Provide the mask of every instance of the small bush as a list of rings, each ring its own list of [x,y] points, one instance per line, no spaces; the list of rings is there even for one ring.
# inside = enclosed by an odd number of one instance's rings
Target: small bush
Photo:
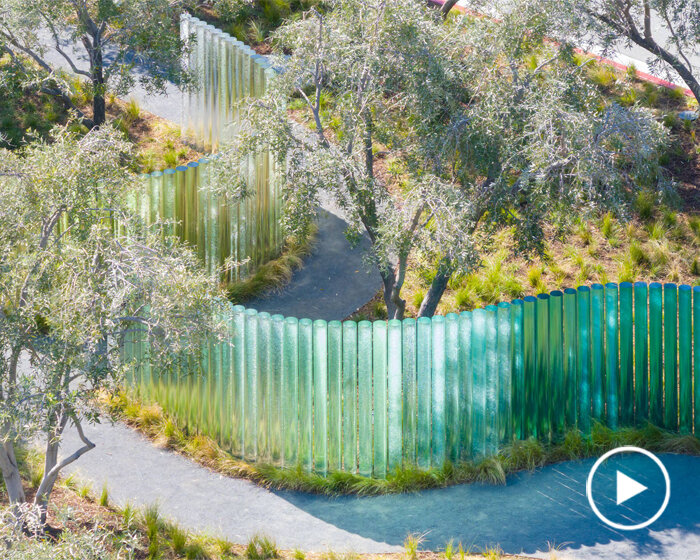
[[[637,214],[642,221],[648,221],[652,219],[654,215],[654,211],[656,204],[656,200],[652,192],[647,191],[643,191],[638,194],[635,203],[635,207]]]
[[[414,307],[419,308],[420,308],[421,305],[424,299],[425,295],[424,291],[420,290],[419,289],[412,297],[412,303]]]
[[[104,484],[102,488],[99,500],[99,505],[103,507],[108,507],[109,505],[109,498],[108,489],[106,484]]]
[[[614,71],[607,64],[595,64],[590,67],[589,76],[593,83],[603,88],[611,88],[617,81],[617,77]]]
[[[605,238],[609,240],[613,237],[615,230],[615,221],[613,216],[611,212],[607,212],[603,217],[600,228],[601,228],[601,233]]]
[[[630,64],[627,68],[625,73],[627,78],[631,81],[634,81],[637,77],[637,70],[635,65],[634,64]]]
[[[245,557],[249,560],[269,560],[279,558],[279,553],[274,542],[268,538],[263,536],[254,536],[248,544],[245,551]]]
[[[125,114],[127,121],[131,124],[140,117],[141,111],[140,107],[137,101],[132,98],[127,104],[125,110]]]

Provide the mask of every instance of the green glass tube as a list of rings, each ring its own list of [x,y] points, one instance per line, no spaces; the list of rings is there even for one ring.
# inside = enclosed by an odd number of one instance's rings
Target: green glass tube
[[[618,312],[619,302],[618,286],[614,283],[607,283],[605,287],[605,343],[606,351],[605,355],[606,371],[606,415],[607,425],[614,429],[618,427],[619,421],[619,410],[620,406],[619,397],[619,324]]]
[[[283,315],[276,314],[271,317],[271,331],[270,344],[271,348],[270,359],[270,400],[268,408],[268,424],[270,428],[270,436],[269,440],[270,450],[270,457],[273,464],[282,465],[283,449],[283,431],[282,427],[284,391],[283,387],[284,357],[285,352],[284,343],[284,334],[285,324]]]
[[[163,184],[163,172],[157,171],[150,174],[150,178],[147,193],[147,207],[145,210],[147,218],[147,226],[156,223],[160,217],[160,212],[161,196]]]
[[[258,393],[258,341],[258,322],[257,311],[253,309],[246,309],[245,314],[245,398],[244,421],[244,455],[247,460],[253,461],[257,459],[258,453]]]
[[[655,425],[659,426],[663,425],[663,399],[664,395],[663,386],[663,312],[662,301],[663,293],[662,284],[652,282],[649,286],[649,420]]]
[[[163,195],[161,201],[161,215],[165,223],[164,232],[166,236],[173,236],[175,233],[175,200],[176,192],[175,183],[176,169],[166,169],[163,173]]]
[[[420,317],[417,321],[416,353],[417,379],[416,385],[417,405],[416,457],[417,465],[422,468],[429,468],[431,456],[431,388],[432,384],[431,375],[431,359],[432,351],[431,320],[426,317]]]
[[[200,250],[197,246],[197,240],[199,208],[199,195],[197,186],[198,184],[197,180],[198,176],[197,169],[199,166],[199,162],[188,162],[185,174],[185,206],[184,210],[185,216],[185,241],[196,248],[198,256],[203,260]]]
[[[620,282],[619,287],[619,305],[620,359],[619,379],[620,419],[621,424],[627,426],[632,425],[634,421],[634,358],[633,335],[634,331],[633,314],[633,285],[628,282]]]
[[[578,427],[585,434],[589,434],[591,429],[592,397],[591,343],[591,289],[586,286],[579,286],[577,290],[577,310],[578,330],[577,334],[579,391],[578,406]]]
[[[592,418],[598,421],[603,421],[605,412],[605,389],[606,385],[605,374],[605,349],[604,345],[605,333],[604,298],[604,287],[600,284],[593,284],[591,294],[591,387],[592,409]]]
[[[387,432],[388,452],[387,470],[392,472],[401,466],[402,460],[402,322],[398,320],[390,320],[388,324],[388,362],[387,399],[388,403],[387,412],[387,418],[388,428]]]
[[[299,435],[298,460],[304,470],[311,471],[313,467],[313,394],[314,389],[313,376],[314,371],[313,354],[313,323],[309,318],[300,319],[298,324],[299,332]]]
[[[293,317],[287,317],[284,322],[284,344],[282,373],[283,397],[282,403],[283,433],[284,444],[283,451],[283,464],[287,467],[295,467],[299,462],[299,406],[300,402],[299,393],[299,381],[300,377],[299,360],[299,321]]]
[[[564,291],[563,302],[564,344],[564,373],[565,413],[566,427],[571,428],[577,426],[578,420],[577,412],[580,382],[578,372],[577,333],[577,291],[567,287]]]
[[[377,478],[385,478],[387,471],[387,375],[387,323],[383,321],[374,321],[372,325],[373,329],[372,344],[373,359],[372,363],[373,377],[373,401],[372,405],[373,413],[373,464],[372,475]]]
[[[372,476],[372,448],[373,444],[372,431],[372,323],[368,321],[360,321],[358,326],[358,422],[359,474],[363,476]]]
[[[185,177],[186,178],[187,166],[177,166],[175,176],[175,231],[177,236],[183,241],[186,239],[186,220],[187,218],[185,209],[186,201],[186,194],[187,190]]]
[[[351,473],[357,473],[358,463],[358,366],[358,357],[357,352],[358,348],[357,323],[353,321],[345,321],[342,328],[343,332],[343,448],[343,471]]]
[[[444,463],[446,456],[446,426],[445,411],[446,389],[446,366],[445,343],[445,316],[436,315],[432,318],[431,333],[432,337],[431,344],[431,358],[432,362],[431,383],[431,466],[440,468]]]
[[[511,310],[511,303],[502,302],[497,305],[497,346],[498,380],[497,410],[498,420],[498,439],[499,445],[510,441],[512,436],[512,354],[511,347],[512,343]]]
[[[691,434],[693,426],[692,383],[692,288],[687,285],[680,285],[678,291],[678,316],[679,320],[678,339],[679,356],[678,360],[679,392],[679,426],[681,434]]]
[[[328,439],[329,471],[339,471],[342,466],[342,419],[343,381],[342,377],[343,371],[342,326],[340,321],[330,321],[328,326]]]
[[[566,427],[566,387],[564,369],[564,345],[563,340],[564,336],[563,315],[563,293],[558,290],[550,292],[549,309],[549,348],[548,365],[550,414],[552,435],[559,438],[563,435]]]
[[[537,428],[538,406],[536,387],[537,387],[537,341],[536,298],[532,296],[526,296],[523,300],[523,351],[524,385],[525,389],[524,404],[523,439],[533,436],[537,437]]]
[[[471,360],[472,324],[472,313],[467,310],[459,314],[459,364],[461,389],[459,395],[459,417],[460,427],[459,460],[467,460],[471,458],[472,444],[472,364]]]
[[[446,370],[445,416],[446,438],[446,457],[453,463],[457,462],[460,457],[460,397],[462,389],[461,384],[459,353],[459,315],[451,313],[445,316],[445,348]]]
[[[512,394],[511,398],[512,404],[512,434],[515,439],[523,439],[525,436],[525,386],[524,353],[523,299],[517,299],[511,302],[512,355]]]
[[[212,256],[210,252],[210,228],[209,213],[212,195],[211,190],[207,188],[200,188],[200,186],[208,184],[208,169],[206,157],[197,161],[198,164],[195,171],[197,208],[196,219],[196,238],[195,236],[196,251],[206,270],[211,271],[211,266]]]
[[[327,322],[323,320],[316,320],[313,324],[313,382],[314,386],[313,405],[313,432],[314,436],[313,451],[314,469],[318,474],[326,475],[328,471],[328,331]]]
[[[475,309],[472,313],[472,342],[471,346],[472,378],[472,422],[471,426],[472,432],[472,457],[476,459],[484,456],[486,452],[486,360],[486,343],[487,329],[486,325],[487,319],[485,309]]]
[[[648,285],[644,282],[634,282],[634,379],[635,423],[641,426],[649,417],[649,357],[648,334]]]
[[[538,415],[537,420],[537,437],[543,441],[551,441],[551,420],[549,352],[549,294],[538,294],[536,304],[536,360],[535,389]]]
[[[233,323],[231,371],[231,395],[233,407],[232,412],[232,433],[230,446],[233,454],[244,457],[245,441],[245,428],[246,402],[245,397],[246,393],[245,354],[245,309],[242,305],[233,306]]]
[[[270,435],[270,407],[271,370],[270,366],[271,356],[270,338],[271,334],[271,321],[270,314],[266,312],[259,312],[258,317],[257,350],[256,392],[257,430],[257,459],[268,464],[271,460],[269,443]]]
[[[678,310],[677,301],[677,286],[672,283],[666,283],[663,288],[663,305],[664,309],[663,318],[664,340],[664,427],[674,431],[678,429],[678,380],[677,341]]]
[[[693,287],[693,376],[694,384],[694,432],[696,436],[700,433],[700,285]]]
[[[416,389],[417,375],[417,366],[416,357],[417,347],[416,320],[412,318],[402,320],[402,422],[403,462],[405,466],[416,465],[416,439],[418,414],[417,409],[417,393]]]
[[[227,336],[221,344],[221,382],[218,397],[220,400],[220,413],[221,433],[219,443],[224,450],[232,453],[231,443],[233,436],[233,422],[232,373],[232,360],[234,328],[234,315],[233,306],[227,302],[223,315],[223,320],[226,324]]]

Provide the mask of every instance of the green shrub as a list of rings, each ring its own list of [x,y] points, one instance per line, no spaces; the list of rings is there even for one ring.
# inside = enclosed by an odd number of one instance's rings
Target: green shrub
[[[656,198],[653,193],[646,191],[642,191],[637,196],[635,203],[635,207],[637,214],[642,221],[648,221],[653,218],[656,204]]]
[[[627,78],[631,81],[634,81],[637,77],[637,70],[635,65],[634,64],[630,64],[627,68],[625,73]]]
[[[279,553],[274,542],[267,537],[256,535],[251,539],[246,548],[245,553],[246,560],[269,560],[279,558]]]
[[[414,307],[419,308],[420,308],[421,305],[424,299],[425,295],[424,291],[420,290],[419,289],[412,297],[412,303]]]
[[[590,78],[593,83],[603,88],[611,88],[617,81],[617,76],[609,65],[598,63],[590,66],[589,73]]]

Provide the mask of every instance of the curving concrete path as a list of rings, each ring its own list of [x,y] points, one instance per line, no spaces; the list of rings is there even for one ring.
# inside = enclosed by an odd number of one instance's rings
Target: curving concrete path
[[[271,492],[244,480],[225,478],[171,452],[156,448],[139,434],[120,424],[105,423],[86,427],[86,435],[98,445],[70,468],[98,490],[105,484],[114,503],[143,506],[158,502],[162,514],[190,529],[209,532],[242,543],[257,533],[271,535],[280,547],[314,551],[397,552],[408,533],[425,534],[425,548],[440,549],[450,538],[473,550],[497,546],[507,552],[550,558],[549,547],[557,547],[556,558],[673,560],[700,556],[700,458],[670,455],[661,456],[671,475],[673,491],[667,512],[651,528],[629,533],[611,529],[596,519],[585,498],[585,483],[592,461],[570,462],[510,477],[506,486],[465,485],[407,495],[362,498],[352,497],[331,498],[290,492]],[[282,292],[248,303],[256,309],[302,317],[337,319],[345,317],[371,298],[379,287],[379,275],[363,266],[362,255],[367,243],[352,251],[345,239],[343,213],[326,202],[319,216],[318,248]],[[181,93],[171,85],[166,96],[151,96],[139,88],[132,93],[144,109],[176,122],[181,122]],[[65,454],[80,445],[74,428],[68,428],[63,445]],[[645,481],[645,467],[632,462],[626,465],[627,474]],[[603,489],[603,499],[610,501],[612,488]]]

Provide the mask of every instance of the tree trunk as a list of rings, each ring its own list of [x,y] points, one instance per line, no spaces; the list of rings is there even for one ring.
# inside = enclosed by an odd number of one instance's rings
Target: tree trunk
[[[103,58],[101,45],[99,36],[93,36],[93,48],[91,70],[92,74],[93,94],[93,123],[94,127],[98,127],[105,123],[106,118],[105,95],[105,88],[103,72]]]
[[[379,271],[382,278],[383,286],[383,293],[384,299],[387,309],[387,316],[392,319],[395,315],[397,310],[393,300],[392,301],[392,296],[395,283],[395,276],[393,271]]]
[[[446,0],[443,4],[441,9],[441,13],[444,19],[446,19],[449,13],[453,7],[457,4],[458,0]]]
[[[432,282],[428,292],[424,298],[420,307],[418,315],[420,317],[432,317],[435,313],[438,305],[445,291],[452,273],[450,268],[441,266],[438,272]]]
[[[18,467],[15,455],[13,442],[7,441],[0,446],[0,468],[8,495],[10,504],[17,504],[22,503],[26,500]],[[2,429],[2,435],[5,436],[7,429]]]

